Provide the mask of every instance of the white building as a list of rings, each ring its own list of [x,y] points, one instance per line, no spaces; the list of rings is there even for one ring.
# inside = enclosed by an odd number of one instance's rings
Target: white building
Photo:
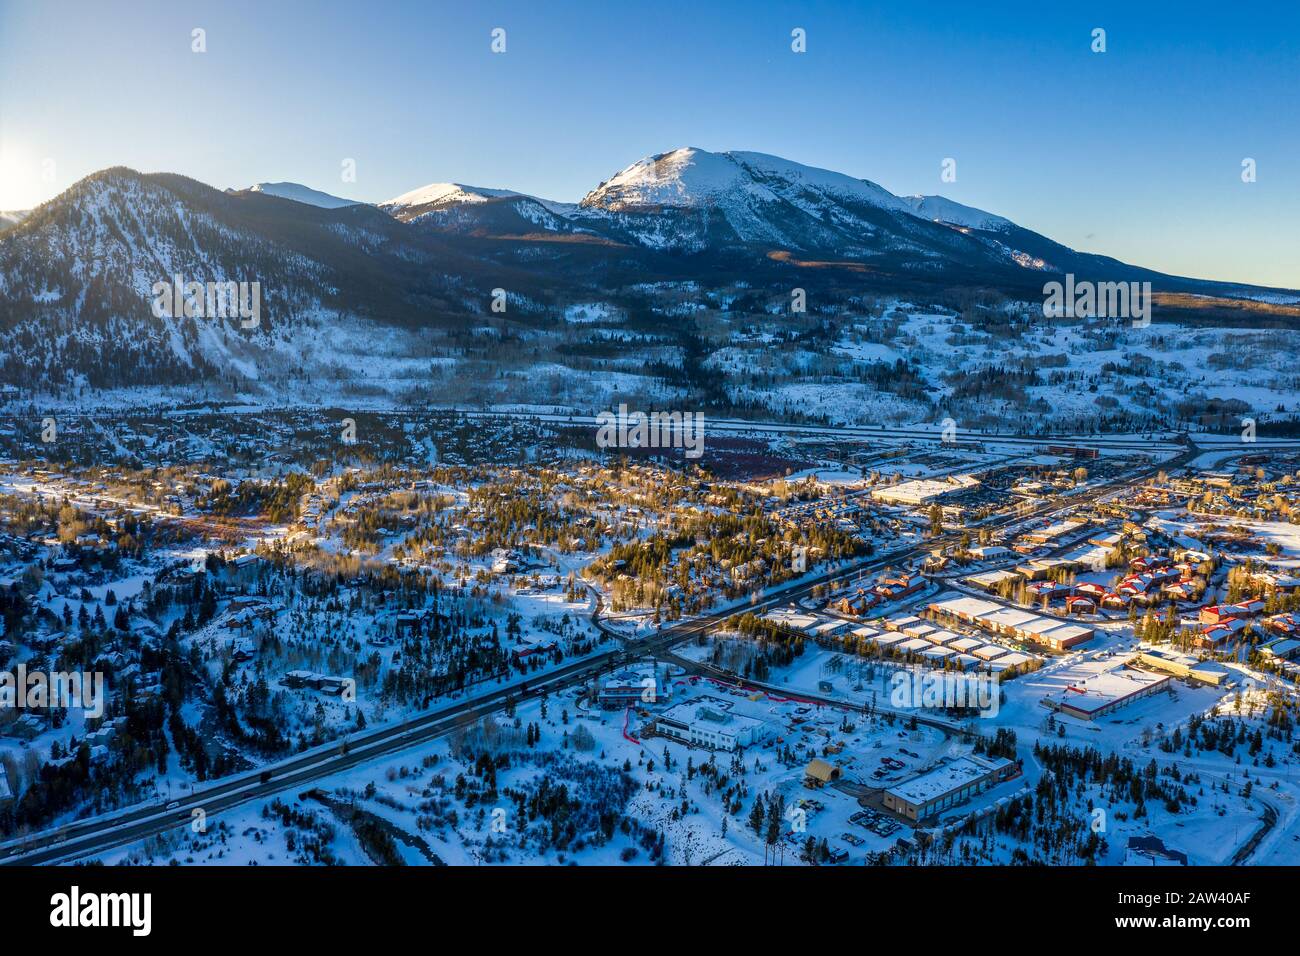
[[[671,739],[691,745],[730,751],[749,746],[765,738],[768,732],[766,724],[759,719],[733,712],[733,701],[711,696],[703,696],[675,705],[656,718],[655,725],[658,732]]]
[[[1049,709],[1083,719],[1093,720],[1106,715],[1130,703],[1165,689],[1174,678],[1168,674],[1156,674],[1106,662],[1088,661],[1058,672],[1055,676],[1067,679],[1069,683],[1061,691],[1041,697],[1040,703]]]
[[[970,490],[980,485],[979,480],[970,475],[952,475],[939,479],[916,479],[872,490],[871,497],[875,500],[890,504],[917,506],[940,500],[948,496]]]

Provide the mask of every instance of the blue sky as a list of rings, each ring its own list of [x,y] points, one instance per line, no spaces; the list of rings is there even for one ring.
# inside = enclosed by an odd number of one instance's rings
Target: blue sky
[[[1295,3],[771,3],[657,2],[653,4],[410,2],[136,2],[0,0],[0,208],[20,208],[48,198],[90,172],[114,164],[184,173],[221,188],[287,179],[362,200],[379,201],[432,181],[458,181],[572,200],[640,157],[679,146],[756,150],[874,180],[897,193],[939,193],[1008,217],[1069,245],[1179,274],[1300,287],[1300,14]],[[191,53],[191,29],[206,29],[207,53]],[[506,29],[506,54],[492,54],[490,30]],[[807,30],[807,53],[792,53],[790,30]],[[956,158],[957,181],[940,182],[942,159]],[[1093,28],[1106,29],[1107,52],[1090,51]],[[1240,181],[1245,157],[1257,161],[1257,182]],[[344,158],[356,159],[356,183],[339,179]]]

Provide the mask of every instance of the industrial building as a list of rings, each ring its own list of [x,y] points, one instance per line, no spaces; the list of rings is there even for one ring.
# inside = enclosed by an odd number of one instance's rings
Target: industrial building
[[[953,475],[940,479],[916,479],[873,490],[870,496],[875,500],[889,504],[917,506],[934,502],[950,496],[968,491],[981,485],[979,480],[969,475]]]
[[[1085,720],[1093,720],[1113,712],[1137,700],[1151,695],[1167,687],[1173,679],[1171,675],[1153,673],[1121,666],[1089,673],[1073,681],[1059,693],[1042,698],[1041,703],[1052,710]]]
[[[919,822],[941,811],[957,805],[996,784],[1013,776],[1018,767],[1011,759],[983,757],[971,755],[955,759],[913,779],[884,790],[884,807],[910,820]]]

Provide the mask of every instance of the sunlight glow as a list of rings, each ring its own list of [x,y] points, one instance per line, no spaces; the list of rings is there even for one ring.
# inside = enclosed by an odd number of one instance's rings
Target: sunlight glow
[[[58,191],[57,163],[51,158],[38,156],[36,152],[23,144],[4,137],[0,142],[0,210],[23,210],[31,208],[53,197]]]

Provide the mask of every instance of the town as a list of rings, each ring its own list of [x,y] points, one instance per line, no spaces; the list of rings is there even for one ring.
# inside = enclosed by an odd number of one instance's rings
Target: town
[[[597,419],[518,413],[192,409],[61,421],[51,442],[39,417],[0,431],[0,669],[101,678],[104,700],[0,708],[0,859],[15,862],[413,864],[537,863],[765,865],[1070,864],[1197,865],[1286,862],[1300,838],[1300,796],[1290,770],[1300,758],[1300,441],[1185,433],[1051,437],[919,428],[827,429],[708,421],[701,455],[670,447],[604,447]]]

